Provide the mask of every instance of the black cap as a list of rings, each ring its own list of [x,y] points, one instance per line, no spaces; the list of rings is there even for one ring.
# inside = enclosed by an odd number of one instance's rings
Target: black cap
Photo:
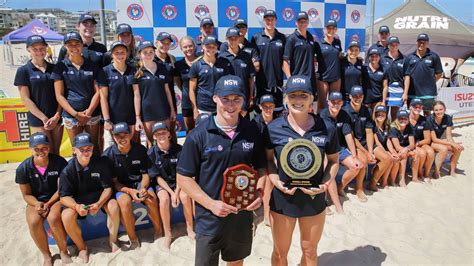
[[[121,47],[119,46],[126,48],[128,51],[128,47],[122,42],[120,41],[117,41],[113,42],[110,46],[110,51],[112,51],[117,47]]]
[[[412,99],[410,103],[411,106],[419,105],[423,105],[423,101],[421,99],[417,98],[413,99]]]
[[[277,18],[277,15],[275,11],[273,10],[267,9],[264,14],[263,18],[269,17],[273,17]]]
[[[157,35],[156,40],[161,41],[162,41],[166,39],[171,40],[169,41],[173,42],[172,36],[168,33],[166,32],[161,32]]]
[[[429,41],[429,37],[428,34],[424,33],[422,33],[417,36],[417,41]]]
[[[82,23],[88,20],[92,21],[95,24],[97,24],[97,22],[93,16],[89,14],[82,14],[80,17],[80,18],[78,23]]]
[[[380,56],[380,50],[379,52],[378,48],[373,48],[369,50],[368,55],[370,56],[375,54]]]
[[[226,38],[233,37],[239,37],[240,35],[240,33],[237,28],[233,27],[232,27],[228,29],[226,33]]]
[[[350,91],[350,95],[352,96],[363,95],[364,93],[363,89],[362,87],[358,85],[354,85],[354,87],[353,85]]]
[[[241,79],[237,76],[233,75],[226,75],[222,77],[217,81],[214,91],[214,95],[221,97],[229,95],[237,95],[245,97],[245,95],[243,89],[243,83]]]
[[[138,52],[139,52],[144,49],[149,47],[153,47],[151,48],[156,49],[156,47],[149,41],[144,41],[140,43],[137,48]]]
[[[260,104],[269,102],[274,103],[274,99],[273,95],[269,94],[267,94],[260,97]]]
[[[29,141],[29,147],[32,148],[38,145],[42,145],[41,144],[45,145],[49,145],[49,140],[47,136],[44,133],[38,132],[31,135]]]
[[[79,33],[77,32],[71,32],[67,33],[64,37],[64,42],[65,44],[70,41],[72,40],[76,40],[81,42],[81,43],[83,42],[81,37]]]
[[[157,122],[153,125],[152,130],[153,134],[154,133],[158,130],[163,129],[167,129],[168,131],[168,128],[165,122]]]
[[[240,18],[236,20],[234,24],[234,26],[238,27],[237,26],[243,25],[247,27],[248,27],[247,21],[244,19]]]
[[[349,43],[347,50],[348,49],[355,46],[355,47],[359,47],[360,49],[360,45],[359,41],[353,40]]]
[[[383,112],[386,113],[387,111],[387,107],[383,105],[380,105],[376,106],[374,111],[375,113],[379,112]]]
[[[384,26],[380,26],[379,31],[379,33],[390,33],[390,30],[388,26],[382,25]]]
[[[407,118],[409,117],[409,113],[405,110],[399,110],[397,113],[397,119],[403,118]]]
[[[388,43],[389,45],[395,43],[401,44],[400,43],[399,38],[395,36],[390,36],[388,39]]]
[[[206,36],[203,41],[202,43],[203,45],[207,45],[212,44],[217,45],[217,41],[216,37],[212,36]]]
[[[86,146],[94,146],[94,143],[93,145],[92,140],[90,134],[83,132],[84,133],[80,133],[74,137],[74,147],[78,148]]]
[[[206,25],[210,25],[214,26],[213,20],[211,18],[207,17],[205,18],[203,18],[200,22],[200,27],[202,27]]]
[[[130,132],[130,130],[128,124],[124,122],[120,122],[116,124],[113,127],[112,133],[115,135],[116,134],[126,133],[129,134]]]
[[[311,94],[313,93],[313,90],[311,86],[311,82],[309,78],[307,76],[299,75],[293,75],[288,79],[284,92],[287,94],[296,91],[302,91]]]
[[[40,43],[46,45],[47,45],[46,41],[45,40],[42,36],[38,35],[32,35],[28,37],[26,41],[26,46],[27,48],[33,45],[34,44]]]
[[[200,115],[196,118],[196,122],[195,120],[196,127],[202,122],[210,118],[211,116],[211,114],[207,113],[201,113],[203,114],[198,114]]]
[[[296,19],[297,21],[301,19],[305,19],[308,20],[309,18],[307,12],[303,11],[302,11],[298,13],[296,17]]]
[[[328,27],[333,26],[337,28],[337,21],[333,19],[329,19],[326,23],[325,27]]]
[[[132,33],[132,29],[130,25],[125,23],[122,23],[118,25],[116,29],[116,34],[119,35],[123,33],[128,33],[126,32]]]
[[[339,100],[343,100],[343,96],[342,93],[336,91],[329,93],[328,100],[330,101]]]

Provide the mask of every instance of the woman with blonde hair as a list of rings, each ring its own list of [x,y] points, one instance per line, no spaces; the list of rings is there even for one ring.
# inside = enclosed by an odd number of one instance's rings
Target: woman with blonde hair
[[[127,48],[127,58],[126,62],[131,66],[136,66],[136,42],[133,34],[132,27],[128,24],[122,23],[117,25],[115,38],[115,41],[119,41],[123,43]],[[104,54],[103,59],[103,66],[109,65],[112,61],[112,51],[110,50]]]

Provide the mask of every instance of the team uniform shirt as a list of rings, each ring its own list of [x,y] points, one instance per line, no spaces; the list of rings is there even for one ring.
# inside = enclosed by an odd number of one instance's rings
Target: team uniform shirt
[[[420,58],[416,53],[416,51],[411,54],[407,56],[408,66],[408,71],[407,71],[411,78],[410,83],[409,95],[414,96],[437,96],[437,88],[436,83],[435,74],[439,74],[443,72],[441,61],[439,56],[428,48],[426,54]]]
[[[248,54],[249,54],[252,60],[252,62],[256,62],[260,61],[260,57],[257,50],[255,48],[251,47],[251,44],[245,37],[244,40],[242,44],[241,45],[241,49]],[[229,46],[227,42],[223,42],[220,46],[220,48],[219,52],[225,51],[228,50]]]
[[[191,68],[187,63],[185,59],[183,58],[175,63],[175,70],[173,74],[175,76],[177,76],[181,78],[182,85],[182,94],[181,105],[182,109],[185,109],[192,110],[192,106],[191,102],[189,98],[189,82],[190,78],[189,76],[190,68]]]
[[[341,78],[339,54],[342,50],[341,40],[335,38],[332,43],[328,43],[324,38],[320,45],[326,68],[322,74],[321,80],[328,82],[334,82]]]
[[[113,124],[121,122],[125,122],[130,125],[132,125],[136,123],[135,114],[134,101],[133,84],[138,84],[134,76],[136,70],[133,66],[128,66],[122,75],[111,63],[103,68],[103,71],[99,72],[97,83],[99,86],[108,87],[108,99],[110,119]]]
[[[383,80],[387,79],[384,67],[382,64],[379,64],[379,68],[374,71],[368,66],[363,70],[367,71],[365,75],[367,77],[365,86],[363,86],[365,95],[364,99],[364,103],[370,104],[372,103],[381,102],[383,97]]]
[[[390,132],[383,129],[381,129],[374,125],[374,127],[373,131],[376,135],[379,141],[382,145],[385,150],[388,151],[388,147],[387,142],[389,139],[389,134]]]
[[[431,129],[431,131],[434,131],[437,137],[437,138],[441,138],[445,132],[448,127],[453,127],[453,125],[452,116],[445,114],[442,119],[441,123],[439,125],[435,120],[435,119],[434,115],[430,115],[427,119],[430,125]]]
[[[400,146],[405,147],[409,146],[409,137],[412,136],[413,136],[413,129],[411,125],[409,124],[408,124],[403,132],[400,130],[396,128],[392,127],[390,130],[390,138],[392,139],[396,138],[399,140]]]
[[[362,59],[357,58],[355,65],[348,61],[347,57],[341,58],[341,92],[345,97],[345,99],[349,99],[348,95],[352,87],[356,85],[363,86],[366,79],[367,69],[366,71],[367,66],[363,65]]]
[[[418,142],[424,140],[424,131],[431,131],[431,125],[428,121],[427,118],[421,115],[420,115],[415,125],[412,124],[413,129],[413,133],[415,140],[415,142]]]
[[[168,83],[169,74],[164,64],[156,63],[157,69],[154,74],[149,71],[145,68],[143,70],[143,75],[137,79],[140,91],[141,99],[141,113],[144,122],[155,121],[163,121],[169,118],[171,110],[164,85]]]
[[[72,63],[69,58],[67,58],[57,63],[51,76],[52,79],[57,80],[63,80],[64,84],[64,95],[68,102],[75,111],[79,112],[84,111],[88,108],[95,93],[94,81],[96,81],[98,73],[102,70],[96,64],[84,57],[83,63],[78,70]],[[99,106],[93,111],[92,117],[97,116],[101,113]],[[63,116],[65,117],[72,118],[72,115],[63,110]]]
[[[315,125],[302,136],[297,133],[290,125],[288,121],[288,114],[276,119],[268,125],[264,140],[266,149],[274,149],[275,155],[277,159],[278,173],[280,179],[283,183],[287,183],[290,179],[283,170],[280,163],[280,156],[283,148],[290,140],[303,138],[312,142],[316,145],[321,153],[321,158],[324,162],[326,154],[330,155],[339,152],[340,148],[337,137],[336,130],[331,125],[327,123],[318,115],[311,114],[315,121]],[[293,196],[285,194],[278,189],[274,187],[270,201],[270,209],[275,212],[292,217],[297,217],[312,216],[320,213],[326,209],[325,193],[318,194],[313,198],[298,189]],[[309,177],[309,180],[318,184],[322,182],[324,171],[324,167],[322,163],[318,171],[314,176]]]
[[[348,148],[348,146],[345,137],[347,135],[352,134],[351,122],[351,118],[345,111],[341,109],[335,119],[331,116],[328,108],[324,108],[320,113],[321,118],[335,127],[337,132],[338,141],[341,148]]]
[[[182,146],[176,143],[172,143],[168,151],[163,151],[156,145],[152,146],[148,151],[148,155],[151,161],[151,166],[148,170],[149,177],[155,179],[159,177],[163,178],[173,191],[176,187],[176,168],[178,163],[178,159],[182,150]],[[153,180],[155,181],[157,185],[157,181]]]
[[[373,130],[374,124],[371,118],[371,114],[366,106],[362,105],[358,113],[352,108],[351,104],[346,104],[348,105],[343,106],[343,110],[350,116],[351,120],[351,127],[354,134],[354,138],[358,140],[363,146],[367,146],[366,135],[366,129]]]
[[[108,148],[104,151],[103,155],[109,158],[113,163],[113,170],[112,170],[114,178],[117,178],[120,183],[125,186],[131,188],[137,188],[139,183],[142,181],[142,175],[147,174],[149,169],[151,165],[151,162],[147,154],[147,149],[139,143],[131,142],[131,148],[127,154],[122,154],[119,150],[117,144],[115,144]]]
[[[17,86],[27,86],[30,95],[30,99],[35,103],[39,110],[49,118],[53,117],[57,110],[58,104],[56,100],[54,86],[54,81],[51,77],[54,69],[54,65],[46,61],[45,60],[46,68],[45,72],[43,72],[34,65],[30,60],[23,66],[18,69],[15,76],[14,85]],[[28,122],[30,126],[37,127],[42,127],[44,123],[30,112],[28,112]]]
[[[180,155],[177,168],[177,173],[189,177],[194,177],[196,182],[206,194],[213,199],[220,200],[221,198],[220,194],[223,183],[223,174],[226,169],[233,166],[244,163],[257,170],[266,167],[266,161],[259,131],[255,124],[245,119],[241,118],[234,135],[232,139],[225,133],[217,127],[214,116],[202,122],[187,137]],[[213,213],[196,202],[195,210],[196,230],[197,234],[212,236],[219,234],[227,224],[237,219],[242,228],[252,228],[253,213],[248,211],[241,211],[237,214],[231,214],[223,218],[217,217]]]
[[[234,74],[234,70],[231,63],[228,60],[218,56],[213,66],[211,66],[207,63],[202,58],[192,64],[189,74],[190,79],[197,78],[196,97],[197,105],[198,109],[208,112],[216,112],[216,105],[212,99],[214,92],[215,85],[220,78],[225,75]]]
[[[377,41],[377,42],[371,45],[366,51],[370,51],[370,50],[375,48],[378,49],[380,56],[383,57],[388,51],[388,47],[383,46],[380,42],[381,41]],[[368,61],[369,56],[367,52],[366,55],[365,61],[368,62],[369,60]]]
[[[79,163],[76,157],[74,157],[69,161],[67,165],[60,174],[59,189],[59,197],[71,197],[79,204],[86,204],[84,205],[92,204],[98,201],[104,189],[112,187],[112,180],[111,163],[108,158],[92,155],[89,163],[86,167],[82,167]]]
[[[203,39],[199,38],[197,42],[196,43],[196,55],[199,56],[203,56],[204,52],[202,47],[203,45],[202,43]],[[217,41],[217,50],[220,51],[220,48],[222,44],[219,40],[215,40]]]
[[[403,88],[404,81],[404,77],[409,74],[407,73],[408,69],[408,65],[404,55],[399,52],[399,57],[395,59],[389,56],[388,52],[382,57],[380,62],[384,67],[388,81],[389,84],[396,82],[398,82]]]
[[[264,134],[265,130],[266,130],[267,126],[261,113],[255,115],[252,121],[255,123],[259,130],[261,134]]]
[[[286,43],[286,36],[275,29],[275,33],[273,38],[265,34],[265,31],[254,34],[251,39],[251,46],[257,50],[260,56],[260,69],[256,77],[256,82],[257,92],[256,99],[260,98],[263,94],[272,94],[275,100],[276,106],[278,107],[282,106],[283,95],[281,88],[283,85],[283,73],[282,68],[284,51]]]
[[[84,43],[83,42],[83,47],[82,52],[83,56],[93,62],[96,66],[100,68],[104,66],[104,64],[103,55],[107,52],[107,48],[102,43],[98,43],[94,39],[90,46]],[[64,60],[66,56],[67,50],[65,46],[62,46],[59,53],[58,57],[57,62],[60,62]]]
[[[167,55],[166,59],[164,61],[159,58],[155,55],[155,62],[160,63],[164,65],[169,74],[167,77],[168,81],[167,81],[171,95],[173,102],[173,106],[176,113],[177,110],[177,106],[176,97],[174,89],[174,78],[175,66],[176,58],[172,55]]]
[[[58,181],[60,174],[67,164],[67,161],[59,155],[49,153],[48,158],[49,162],[43,175],[39,172],[34,164],[34,160],[33,156],[29,157],[20,164],[16,170],[15,182],[18,184],[29,184],[31,188],[31,195],[35,197],[38,201],[45,202],[49,201],[54,194],[58,191]]]

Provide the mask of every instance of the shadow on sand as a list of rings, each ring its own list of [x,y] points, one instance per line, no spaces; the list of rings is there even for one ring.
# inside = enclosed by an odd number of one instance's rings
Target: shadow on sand
[[[366,266],[371,266],[380,265],[386,260],[387,254],[383,252],[380,248],[370,245],[359,247],[353,250],[345,250],[333,253],[324,253],[318,256],[318,265],[342,265],[359,266],[357,265]]]

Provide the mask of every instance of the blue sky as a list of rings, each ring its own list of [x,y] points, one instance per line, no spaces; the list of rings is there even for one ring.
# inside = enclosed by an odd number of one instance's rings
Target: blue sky
[[[30,8],[60,8],[71,11],[80,11],[95,10],[99,9],[99,0],[77,0],[79,1],[71,0],[0,0],[0,3],[6,1],[5,7],[18,8],[22,9],[27,7]],[[428,0],[428,2],[448,14],[457,18],[462,21],[474,25],[474,14],[473,16],[474,5],[472,0]],[[399,6],[405,1],[402,0],[375,0],[375,17],[378,18],[388,13]],[[105,8],[113,10],[115,9],[115,0],[105,0]],[[366,10],[370,11],[370,4],[371,0],[367,0],[368,5]],[[411,0],[414,1],[423,1],[421,0]],[[70,3],[74,1],[74,5]]]

